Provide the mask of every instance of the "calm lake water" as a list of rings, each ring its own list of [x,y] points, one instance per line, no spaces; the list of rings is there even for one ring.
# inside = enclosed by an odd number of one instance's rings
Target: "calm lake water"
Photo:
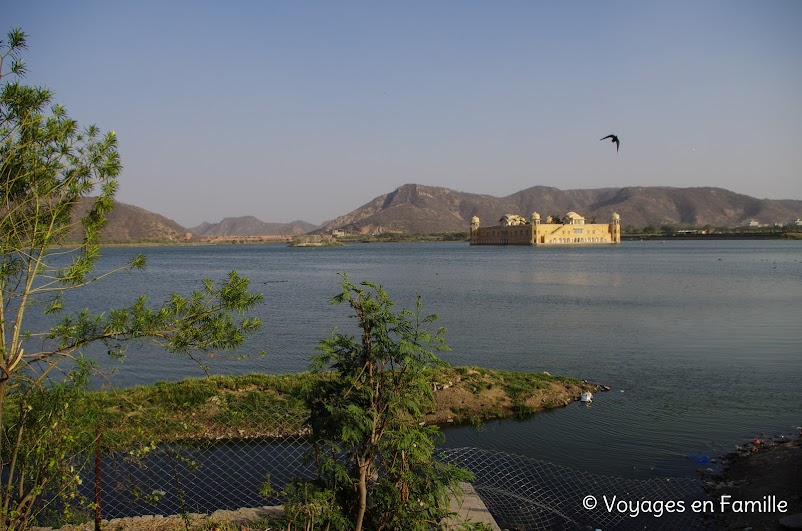
[[[614,246],[533,249],[528,247],[471,247],[464,243],[414,244],[358,244],[335,248],[293,248],[277,245],[105,249],[99,270],[111,269],[143,250],[149,259],[146,271],[114,275],[69,300],[73,307],[101,310],[131,304],[138,294],[147,293],[155,304],[174,292],[189,293],[205,278],[223,280],[232,269],[250,278],[254,290],[264,292],[265,302],[255,311],[264,321],[263,329],[249,340],[242,353],[257,353],[248,360],[207,360],[215,374],[234,374],[252,372],[285,373],[305,370],[317,344],[333,326],[349,326],[347,307],[327,303],[339,290],[340,271],[356,282],[367,279],[384,285],[399,307],[414,308],[415,292],[421,295],[426,313],[438,313],[451,350],[441,357],[454,364],[557,374],[607,384],[613,390],[597,394],[591,407],[578,403],[522,421],[491,422],[479,430],[467,427],[446,430],[446,445],[479,447],[523,455],[579,469],[628,477],[692,474],[697,464],[688,454],[715,456],[759,435],[791,435],[802,420],[802,242],[771,241],[627,242]],[[114,380],[124,386],[203,376],[196,364],[143,345],[132,347]]]

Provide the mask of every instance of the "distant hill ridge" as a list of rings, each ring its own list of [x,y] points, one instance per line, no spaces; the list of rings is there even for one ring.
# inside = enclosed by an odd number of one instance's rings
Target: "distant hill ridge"
[[[198,226],[188,229],[195,235],[201,237],[253,236],[299,235],[315,230],[319,226],[304,221],[298,220],[287,223],[266,223],[253,216],[223,218],[219,223],[211,223],[205,222]]]
[[[390,193],[379,196],[355,210],[329,222],[316,232],[325,232],[338,229],[357,234],[372,234],[385,232],[428,233],[467,231],[472,217],[477,215],[484,226],[493,225],[505,214],[519,214],[528,218],[535,211],[543,215],[562,215],[572,210],[587,218],[597,218],[600,222],[608,219],[614,211],[620,214],[622,225],[640,227],[651,225],[734,227],[744,225],[752,221],[770,225],[802,218],[802,201],[759,199],[720,188],[706,187],[683,188],[667,187],[638,187],[562,190],[553,187],[535,186],[504,197],[466,193],[446,188],[407,183]]]
[[[484,226],[493,225],[505,214],[520,214],[527,218],[536,211],[543,215],[562,215],[572,210],[589,219],[607,220],[614,211],[620,213],[622,226],[695,226],[732,227],[745,225],[751,221],[769,225],[802,218],[802,201],[759,199],[720,188],[633,187],[565,190],[544,186],[535,186],[504,197],[461,192],[447,188],[413,184],[405,184],[391,192],[377,197],[355,210],[326,223],[322,227],[303,221],[284,223],[265,223],[252,216],[226,218],[218,223],[204,223],[190,230],[165,217],[135,206],[117,202],[101,235],[101,241],[109,243],[149,242],[171,242],[183,240],[190,231],[196,237],[289,236],[307,233],[323,233],[337,228],[353,234],[372,234],[385,232],[418,233],[467,232],[472,216],[477,215]],[[86,207],[81,205],[76,214],[84,213]]]
[[[178,241],[186,236],[187,229],[172,220],[139,207],[115,201],[115,206],[108,215],[106,224],[100,234],[100,241],[106,243],[155,242],[167,242]],[[74,219],[82,217],[88,209],[91,199],[78,205],[73,216]],[[81,239],[80,228],[76,227],[70,235],[70,239],[75,240]]]
[[[191,238],[223,236],[282,236],[302,234],[317,229],[317,225],[298,220],[288,223],[265,223],[252,216],[233,218],[226,218],[219,223],[204,223],[192,229],[188,229],[163,216],[133,205],[115,201],[115,206],[108,216],[106,224],[99,235],[102,243],[121,243],[144,242],[165,243],[183,241],[187,240],[187,235],[191,233]],[[77,206],[73,219],[82,218],[91,202],[90,198]],[[68,239],[73,241],[81,240],[80,230],[77,226]]]

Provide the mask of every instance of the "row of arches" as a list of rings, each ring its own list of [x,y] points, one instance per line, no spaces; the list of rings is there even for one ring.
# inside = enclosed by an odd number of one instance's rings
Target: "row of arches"
[[[564,237],[562,238],[552,238],[543,243],[561,244],[582,243],[607,243],[611,241],[607,238],[595,237]]]

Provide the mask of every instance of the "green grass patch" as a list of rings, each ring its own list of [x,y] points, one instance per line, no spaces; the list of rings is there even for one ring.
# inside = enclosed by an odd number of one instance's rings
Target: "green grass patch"
[[[566,378],[553,376],[547,373],[527,373],[507,371],[494,371],[499,384],[514,402],[524,402],[534,394],[536,390],[544,389],[548,389],[553,382],[578,383],[578,381]]]
[[[162,443],[286,437],[304,435],[308,430],[305,425],[309,413],[304,402],[305,391],[322,378],[332,378],[330,373],[314,374],[306,372],[284,375],[250,374],[239,376],[216,376],[128,388],[117,392],[101,391],[75,395],[70,400],[70,423],[75,423],[75,431],[94,435],[95,427],[100,427],[103,446],[109,450],[125,450]],[[524,416],[534,412],[525,402],[533,393],[556,382],[575,383],[577,381],[550,375],[493,370],[477,367],[446,367],[428,370],[427,377],[438,389],[458,386],[477,396],[490,389],[503,389],[513,404],[513,414]],[[477,409],[483,419],[496,418],[503,415],[497,403],[488,402]],[[463,410],[461,406],[455,406],[453,412],[457,422],[470,420],[478,424],[477,411]]]

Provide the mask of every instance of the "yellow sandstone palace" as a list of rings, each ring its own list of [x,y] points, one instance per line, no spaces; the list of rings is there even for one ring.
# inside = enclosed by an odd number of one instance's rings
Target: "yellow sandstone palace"
[[[564,218],[555,220],[550,215],[545,223],[541,223],[540,213],[534,212],[530,221],[519,215],[507,214],[499,220],[499,225],[480,228],[480,219],[475,216],[471,219],[470,245],[529,245],[533,246],[556,245],[588,245],[615,244],[621,242],[620,217],[617,213],[613,213],[609,224],[587,223],[583,217],[574,212],[568,212]]]

